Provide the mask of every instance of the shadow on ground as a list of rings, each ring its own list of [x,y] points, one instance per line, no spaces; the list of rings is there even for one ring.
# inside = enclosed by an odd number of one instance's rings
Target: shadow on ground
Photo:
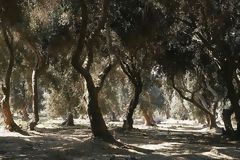
[[[187,132],[179,131],[169,131],[158,129],[153,127],[149,129],[134,129],[130,131],[124,131],[118,128],[113,131],[122,142],[135,146],[142,148],[154,150],[152,155],[157,154],[163,155],[168,158],[173,159],[204,159],[239,159],[240,155],[240,146],[239,142],[235,141],[228,141],[220,135],[203,133],[191,132],[185,131]],[[151,158],[151,155],[148,156]]]
[[[33,132],[29,132],[30,136],[4,136],[0,135],[0,159],[37,160],[47,159],[54,160],[91,160],[132,160],[137,159],[148,160],[175,159],[188,160],[192,159],[196,160],[215,159],[238,159],[240,155],[239,143],[234,141],[227,141],[218,135],[204,134],[199,132],[179,131],[173,131],[163,130],[157,127],[151,127],[148,129],[135,129],[131,131],[124,131],[117,128],[111,130],[115,138],[127,145],[123,147],[119,147],[114,145],[108,144],[98,139],[93,139],[91,136],[91,130],[86,126],[77,125],[73,127],[43,128],[38,128]]]
[[[22,136],[18,135],[14,136],[0,137],[0,159],[14,159],[35,160],[50,159],[54,160],[91,159],[103,160],[110,159],[130,159],[142,157],[153,153],[151,150],[141,148],[133,146],[128,146],[120,147],[106,143],[98,139],[93,139],[91,136],[91,131],[87,126],[80,126],[69,127],[49,128],[36,128],[37,131],[29,132],[29,136]],[[158,159],[162,159],[164,156],[157,155]]]

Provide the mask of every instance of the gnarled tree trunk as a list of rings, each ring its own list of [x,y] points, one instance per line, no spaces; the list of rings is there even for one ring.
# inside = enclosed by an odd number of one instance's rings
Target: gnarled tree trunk
[[[236,69],[234,68],[236,67],[234,61],[232,61],[228,60],[225,64],[224,69],[223,67],[225,81],[226,83],[226,87],[228,91],[227,93],[228,99],[229,99],[231,103],[231,107],[228,109],[224,109],[223,112],[223,120],[225,124],[226,133],[232,135],[234,134],[234,130],[231,123],[231,116],[234,112],[237,123],[237,129],[236,133],[239,134],[240,134],[240,106],[238,102],[239,102],[239,96],[238,96],[234,86],[233,83],[233,79],[234,73]]]
[[[7,93],[4,91],[3,91],[4,95],[4,96],[1,102],[2,104],[2,110],[4,118],[4,122],[7,129],[9,129],[9,131],[15,131],[19,128],[14,121],[13,118],[10,108],[9,101],[9,97],[7,97]],[[3,86],[2,85],[2,90],[5,90],[7,88]]]
[[[136,108],[138,104],[140,95],[142,91],[142,82],[140,77],[139,76],[138,82],[134,84],[134,95],[130,102],[130,103],[128,107],[126,118],[124,121],[123,126],[123,128],[129,130],[129,129],[133,129],[133,117],[134,111]]]
[[[216,118],[215,115],[211,114],[209,116],[208,114],[209,122],[209,127],[210,129],[215,128],[217,128]]]
[[[74,121],[73,117],[74,117],[72,113],[68,113],[68,115],[66,119],[62,124],[62,125],[69,126],[74,126]]]
[[[99,83],[95,86],[94,82],[90,73],[79,65],[78,68],[74,62],[76,61],[72,61],[73,64],[79,73],[83,73],[86,83],[88,93],[86,97],[88,115],[90,120],[91,128],[92,132],[94,136],[102,139],[105,141],[110,142],[116,142],[114,138],[108,130],[105,122],[103,118],[102,113],[99,106],[98,97],[100,91],[106,78],[112,67],[112,66],[110,63],[99,76]]]
[[[112,136],[108,130],[102,115],[101,111],[99,107],[98,98],[98,93],[96,90],[96,89],[91,81],[87,81],[88,95],[88,115],[90,120],[91,126],[92,131],[94,136],[97,137],[103,138],[103,139],[108,141],[108,140],[112,141]]]
[[[5,77],[5,83],[6,84],[2,85],[2,90],[4,95],[2,101],[1,100],[2,109],[4,120],[4,122],[6,126],[6,128],[10,130],[11,131],[17,131],[20,129],[18,125],[14,122],[13,117],[11,112],[9,103],[10,95],[10,85],[12,72],[14,64],[14,56],[13,41],[8,34],[10,34],[10,32],[7,32],[6,29],[1,30],[3,31],[4,38],[9,51],[9,54],[10,56],[7,71]]]
[[[175,79],[173,75],[171,78],[171,81],[174,89],[179,93],[180,97],[189,102],[190,102],[206,114],[209,117],[207,117],[210,123],[209,126],[210,128],[217,127],[215,114],[211,113],[206,107],[207,105],[205,101],[201,95],[197,95],[199,96],[196,98],[198,98],[200,102],[199,102],[195,99],[195,95],[199,89],[196,90],[191,93],[192,94],[190,98],[185,95],[184,94],[181,90],[182,89],[177,88],[176,84],[175,83]]]
[[[214,106],[211,113],[209,110],[209,113],[205,112],[207,114],[206,116],[209,128],[211,129],[213,128],[217,128],[216,117],[215,112],[216,106]],[[205,99],[202,95],[197,96],[199,97],[200,101],[203,106],[203,107],[208,108],[208,105]]]
[[[104,28],[105,23],[107,19],[107,13],[109,5],[109,0],[103,0],[102,7],[102,16],[95,31],[94,31],[92,36],[89,38],[86,33],[87,32],[88,18],[88,9],[86,4],[84,0],[80,0],[80,4],[82,16],[81,28],[80,32],[78,36],[77,46],[72,55],[71,62],[72,65],[77,72],[83,76],[86,82],[88,92],[88,96],[86,99],[88,106],[88,114],[90,121],[92,133],[93,133],[94,137],[97,137],[109,142],[116,142],[112,135],[111,134],[108,130],[99,107],[98,98],[98,94],[101,89],[103,85],[103,83],[107,75],[110,71],[112,66],[111,65],[105,68],[102,75],[99,75],[99,83],[95,86],[93,79],[90,72],[90,69],[93,62],[93,50],[94,42],[99,35],[102,28]],[[86,63],[87,63],[86,66],[82,66],[84,61],[82,56],[81,58],[81,55],[83,51],[85,44],[88,51]],[[85,39],[88,39],[88,42],[86,43]]]
[[[222,113],[224,125],[225,127],[225,134],[227,135],[231,135],[235,132],[234,131],[231,121],[231,117],[233,113],[233,108],[229,108],[227,109],[223,109],[223,113]]]

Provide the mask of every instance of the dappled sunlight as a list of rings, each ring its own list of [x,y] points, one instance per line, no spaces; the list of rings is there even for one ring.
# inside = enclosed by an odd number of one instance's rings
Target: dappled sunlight
[[[214,158],[221,159],[221,156],[227,159],[231,156],[231,159],[240,156],[239,147],[234,141],[230,141],[227,143],[215,132],[210,133],[204,132],[201,124],[191,123],[182,121],[177,123],[168,123],[167,121],[162,123],[156,127],[147,127],[147,129],[144,127],[139,125],[135,125],[138,129],[131,131],[123,132],[121,137],[117,137],[123,141],[134,146],[155,151],[153,154],[163,155],[167,157],[181,157],[184,159],[209,159]],[[214,147],[217,150],[218,154],[214,156],[212,153]],[[231,143],[235,143],[236,147],[232,148],[227,146],[231,146]]]
[[[0,147],[6,147],[0,150],[0,155],[4,158],[10,157],[14,158],[13,153],[21,153],[20,160],[29,157],[34,157],[42,159],[49,157],[56,159],[62,158],[66,159],[79,158],[86,159],[90,157],[93,157],[97,159],[107,159],[113,157],[121,159],[124,158],[134,157],[138,159],[174,159],[235,159],[240,156],[239,142],[235,141],[231,141],[227,142],[216,134],[202,133],[202,129],[200,124],[190,124],[189,122],[183,121],[176,123],[169,123],[165,121],[154,127],[147,127],[142,124],[133,125],[137,128],[126,132],[115,127],[119,127],[123,124],[119,122],[107,124],[113,129],[111,131],[116,139],[126,145],[124,147],[120,147],[113,144],[109,144],[98,139],[93,139],[89,126],[77,124],[85,120],[77,120],[74,127],[67,127],[59,125],[62,120],[60,119],[55,119],[52,125],[52,121],[39,124],[36,129],[36,131],[29,131],[30,136],[24,136],[14,132],[5,131],[4,128],[1,128],[0,140],[1,142]],[[13,152],[8,153],[9,149]],[[51,127],[56,125],[57,128]],[[32,150],[31,154],[28,150]]]
[[[219,151],[215,149],[212,149],[208,152],[200,153],[203,155],[213,159],[226,159],[230,160],[237,159],[231,156],[229,156],[219,152]]]
[[[4,126],[0,126],[0,137],[28,137],[28,135],[26,135],[19,133],[15,132],[11,132],[8,130],[6,130]]]
[[[167,150],[172,150],[178,148],[182,145],[182,143],[172,142],[162,142],[164,143],[156,144],[148,144],[138,145],[138,147],[152,150],[160,150],[158,151],[162,150],[160,151]]]

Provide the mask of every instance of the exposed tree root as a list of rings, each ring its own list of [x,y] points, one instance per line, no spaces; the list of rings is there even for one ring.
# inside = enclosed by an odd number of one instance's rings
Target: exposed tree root
[[[16,132],[22,135],[29,136],[28,132],[27,132],[21,129],[23,128],[19,127],[16,123],[11,124],[13,125],[9,125],[5,127],[5,128],[11,132]]]

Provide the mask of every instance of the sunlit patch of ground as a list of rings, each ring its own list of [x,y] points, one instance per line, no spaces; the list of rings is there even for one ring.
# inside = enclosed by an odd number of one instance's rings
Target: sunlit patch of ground
[[[29,131],[30,136],[23,136],[18,133],[8,132],[1,125],[0,130],[0,159],[30,159],[39,160],[43,159],[64,160],[91,160],[111,160],[144,159],[158,160],[165,159],[179,159],[183,160],[191,159],[195,160],[196,159],[239,159],[240,155],[240,147],[239,142],[233,141],[227,141],[219,135],[219,130],[213,131],[206,128],[194,121],[179,121],[171,119],[163,122],[154,127],[144,126],[142,120],[136,120],[135,129],[128,131],[124,131],[118,128],[123,124],[120,122],[109,122],[108,125],[112,133],[116,139],[127,145],[125,147],[121,147],[105,143],[98,139],[93,139],[91,136],[91,132],[88,119],[75,119],[75,126],[71,127],[66,127],[60,125],[63,120],[59,118],[51,120],[45,117],[41,117],[41,120],[35,131]],[[27,128],[27,124],[21,123],[23,127]]]

